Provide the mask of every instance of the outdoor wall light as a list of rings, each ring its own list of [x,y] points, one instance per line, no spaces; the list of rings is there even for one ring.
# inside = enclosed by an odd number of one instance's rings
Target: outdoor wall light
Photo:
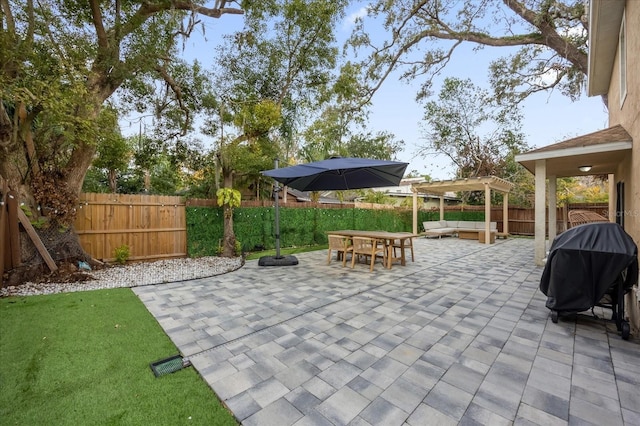
[[[591,170],[592,166],[588,165],[583,165],[585,166],[580,166],[579,169],[582,172],[589,172]]]

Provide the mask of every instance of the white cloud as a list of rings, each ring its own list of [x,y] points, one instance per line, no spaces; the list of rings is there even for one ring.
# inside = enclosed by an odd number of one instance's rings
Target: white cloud
[[[580,24],[579,24],[572,27],[560,28],[559,32],[566,37],[576,38],[581,37],[585,37],[586,35],[586,29]]]
[[[362,18],[366,16],[368,12],[368,5],[366,5],[361,7],[357,10],[351,13],[344,18],[342,25],[342,27],[344,30],[352,28],[354,26],[357,19]]]

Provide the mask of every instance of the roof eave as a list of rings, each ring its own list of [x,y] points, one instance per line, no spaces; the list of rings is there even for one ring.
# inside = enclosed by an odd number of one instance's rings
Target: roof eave
[[[623,141],[619,142],[605,143],[594,145],[575,147],[544,151],[521,154],[515,155],[515,161],[520,163],[528,161],[544,160],[552,158],[565,157],[597,153],[632,149],[633,145],[633,141]]]
[[[615,57],[616,57],[619,31],[625,5],[625,0],[591,0],[589,14],[590,23],[589,30],[588,72],[587,83],[587,96],[603,95],[608,93]]]

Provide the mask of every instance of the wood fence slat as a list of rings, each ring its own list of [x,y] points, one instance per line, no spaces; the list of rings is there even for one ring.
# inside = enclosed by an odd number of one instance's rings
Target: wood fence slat
[[[185,201],[183,197],[127,194],[97,194],[83,193],[80,197],[80,207],[84,213],[79,214],[74,225],[83,247],[93,258],[109,261],[115,260],[115,250],[122,245],[128,245],[130,252],[129,260],[150,260],[171,257],[186,257],[186,226]]]

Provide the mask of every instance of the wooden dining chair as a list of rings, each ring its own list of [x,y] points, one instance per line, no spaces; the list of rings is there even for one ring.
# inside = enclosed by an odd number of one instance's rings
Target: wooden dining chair
[[[342,263],[344,267],[346,264],[347,253],[351,252],[353,251],[353,247],[350,242],[350,239],[346,237],[338,235],[328,235],[328,244],[329,242],[328,250],[327,265],[329,265],[331,261],[332,251],[336,251],[336,260],[340,260],[342,257]]]
[[[405,249],[410,249],[412,263],[414,260],[413,238],[406,238],[403,245],[401,239],[395,239],[392,246],[393,248],[393,257],[396,258],[396,249],[401,250],[400,257],[404,265],[406,259],[405,254]]]
[[[352,254],[352,259],[351,268],[354,268],[356,259],[360,256],[364,256],[365,260],[370,256],[370,271],[373,271],[375,261],[377,256],[381,256],[383,265],[386,263],[386,250],[384,245],[379,245],[377,239],[366,237],[353,237],[352,240],[353,245]]]

